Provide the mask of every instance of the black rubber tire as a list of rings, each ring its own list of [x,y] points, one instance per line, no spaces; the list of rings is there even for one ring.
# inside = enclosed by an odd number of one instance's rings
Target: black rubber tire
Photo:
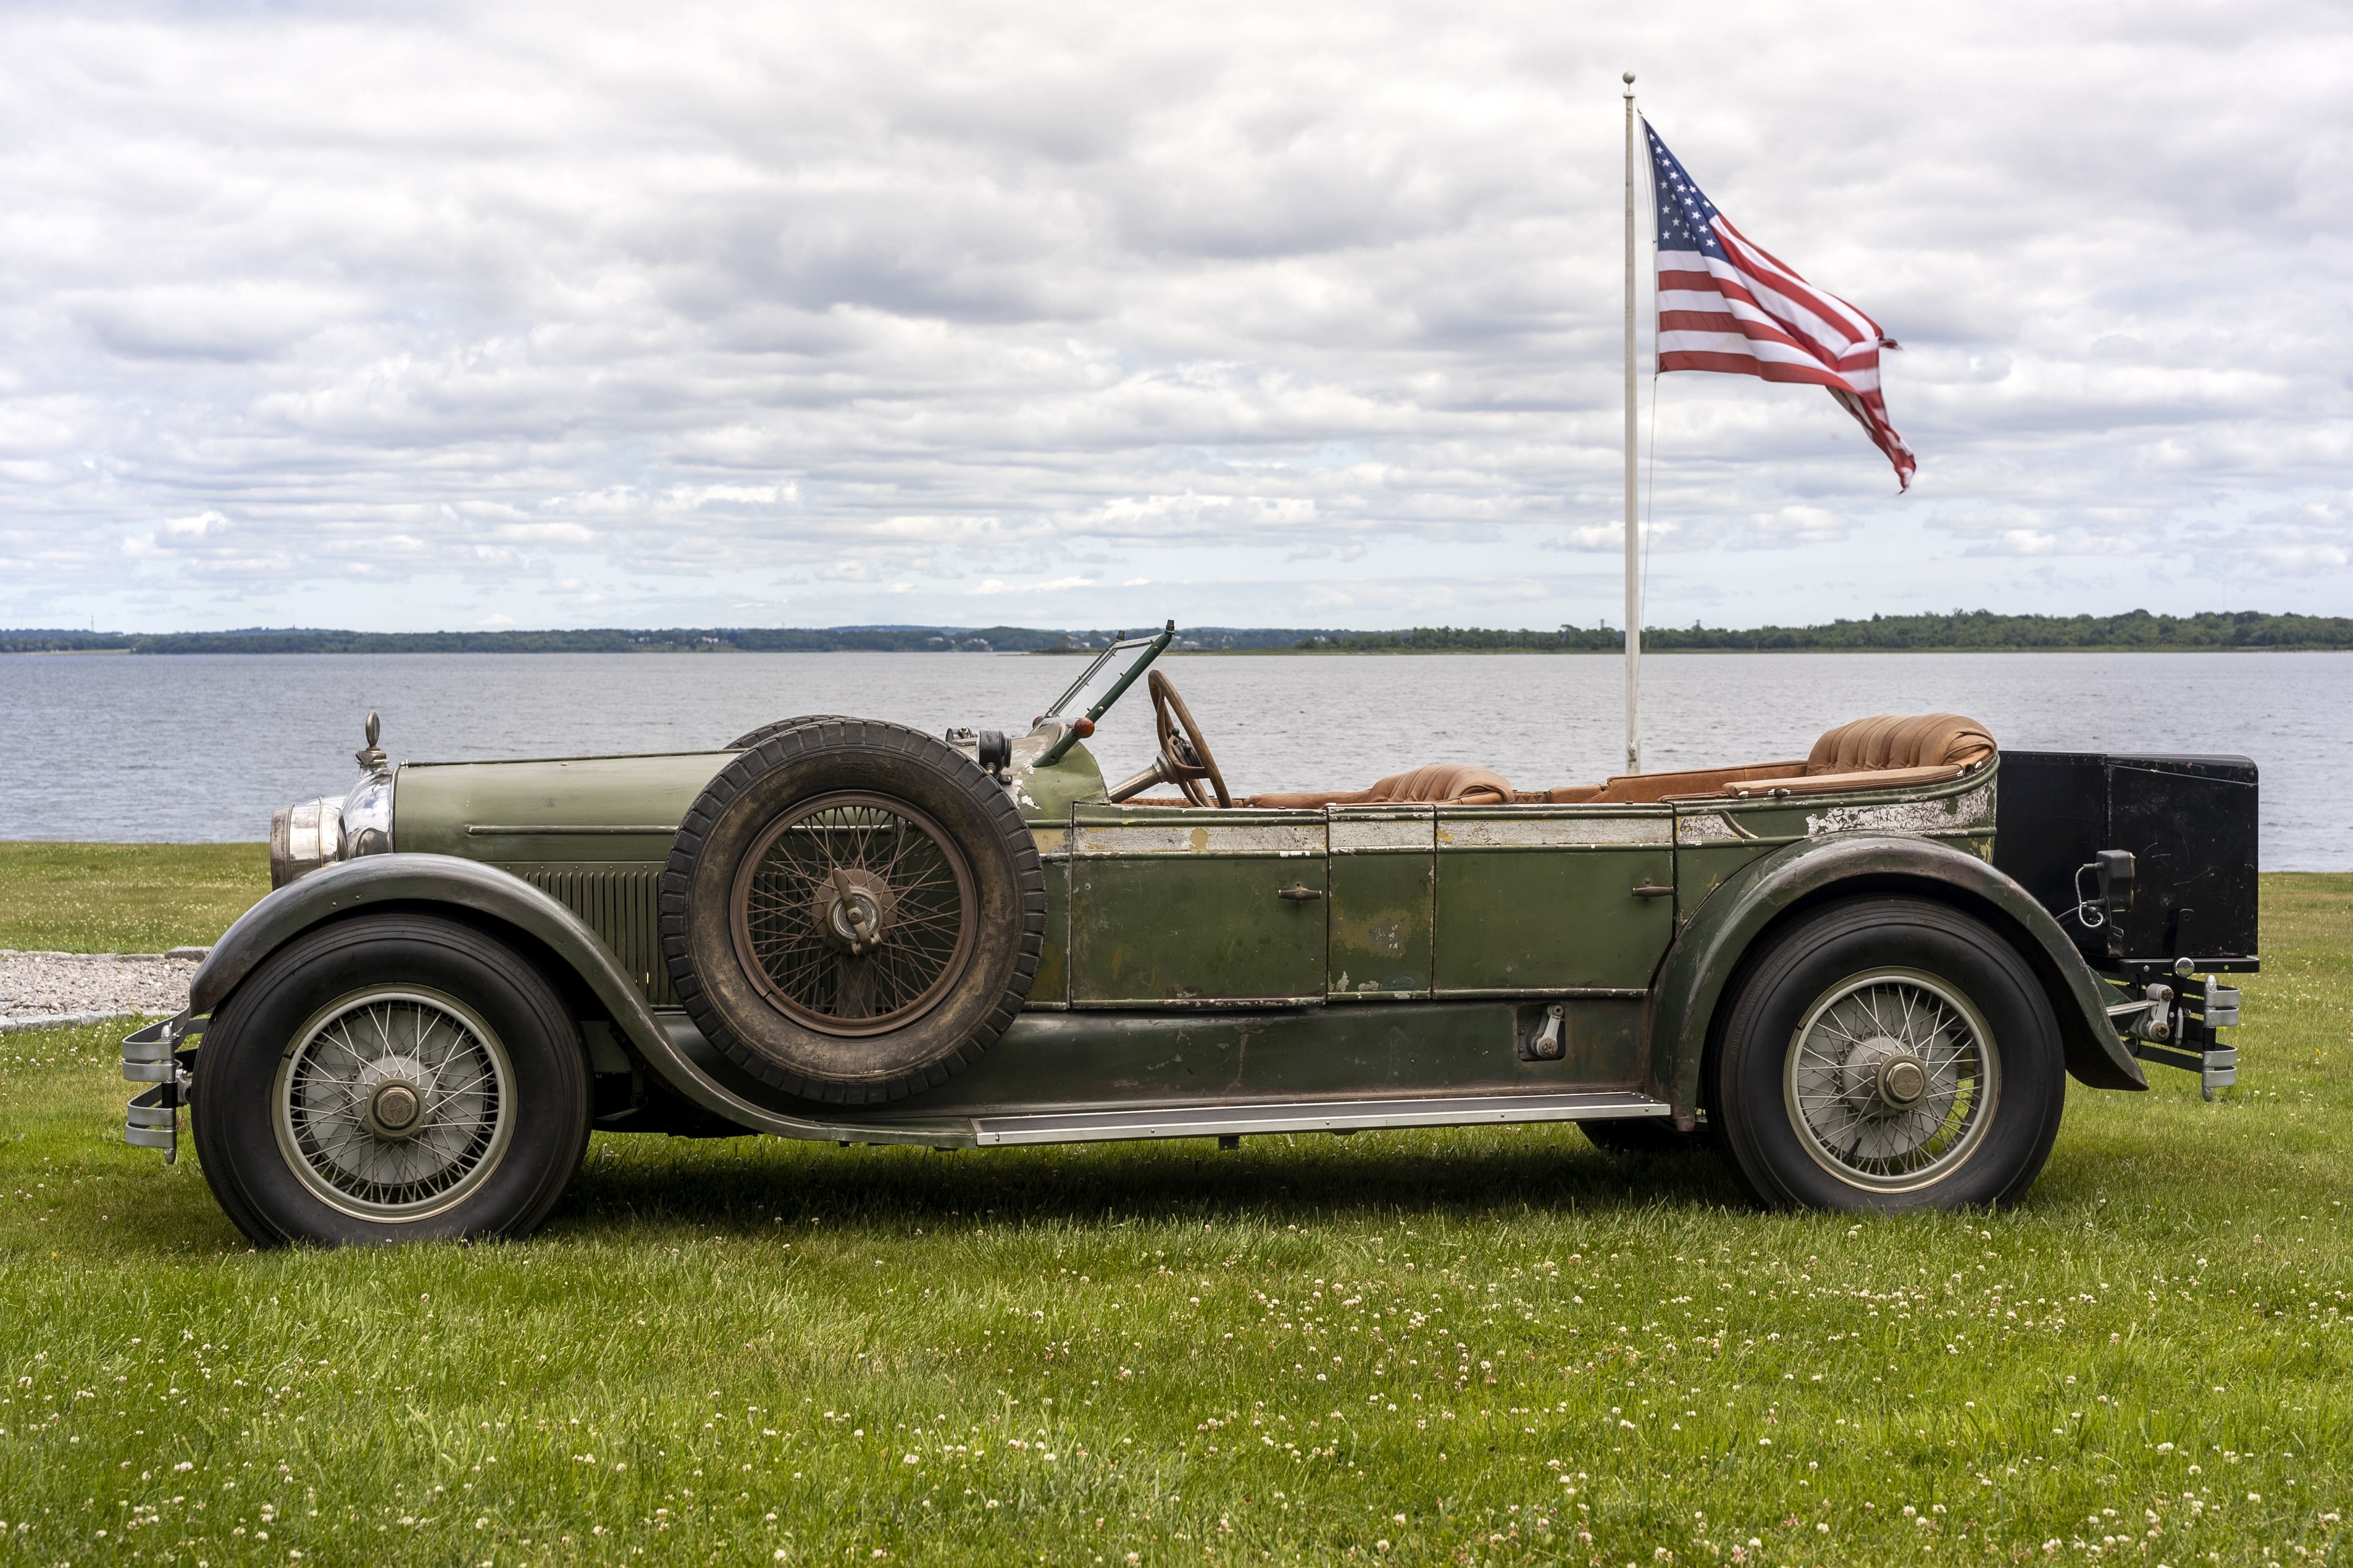
[[[809,714],[793,717],[764,724],[730,742],[724,749],[733,751],[745,751],[755,747],[769,739],[788,730],[813,723],[842,721],[847,716],[831,714]]]
[[[1615,1157],[1679,1156],[1707,1152],[1716,1147],[1710,1129],[1704,1125],[1687,1132],[1679,1131],[1667,1117],[1648,1117],[1580,1121],[1577,1124],[1588,1142],[1603,1153]]]
[[[213,1016],[195,1054],[191,1128],[205,1175],[227,1215],[255,1244],[390,1244],[427,1239],[518,1237],[535,1230],[560,1199],[582,1163],[590,1127],[590,1078],[576,1023],[547,982],[511,948],[469,927],[428,915],[364,916],[311,930],[265,959]],[[278,1139],[273,1102],[278,1069],[305,1023],[336,1000],[380,985],[425,986],[463,1002],[494,1030],[512,1068],[512,1130],[490,1174],[443,1211],[414,1220],[385,1221],[349,1215],[322,1200],[294,1171]]]
[[[1029,994],[1041,951],[1045,925],[1045,881],[1035,842],[1007,790],[946,742],[903,726],[877,721],[829,720],[783,731],[738,756],[713,778],[681,822],[660,883],[660,922],[666,966],[682,1005],[702,1035],[734,1063],[785,1093],[820,1103],[861,1104],[901,1099],[944,1081],[978,1059],[1017,1017]],[[837,792],[863,792],[901,801],[932,818],[968,860],[974,880],[973,949],[959,982],[931,1009],[886,1032],[853,1037],[820,1032],[793,1019],[764,995],[736,954],[728,904],[738,866],[764,831],[797,804]]]
[[[1734,1166],[1758,1199],[1770,1206],[1886,1212],[2004,1205],[2021,1197],[2040,1173],[2055,1139],[2063,1111],[2065,1083],[2063,1047],[2048,997],[2014,949],[1983,922],[1944,905],[1908,897],[1874,897],[1844,901],[1816,910],[1779,935],[1740,981],[1722,1033],[1712,1107]],[[1951,1168],[1904,1191],[1874,1188],[1835,1175],[1809,1151],[1788,1110],[1784,1077],[1798,1029],[1815,1003],[1848,979],[1883,967],[1920,971],[1970,1004],[1983,1018],[2000,1075],[1989,1121],[1974,1147]]]

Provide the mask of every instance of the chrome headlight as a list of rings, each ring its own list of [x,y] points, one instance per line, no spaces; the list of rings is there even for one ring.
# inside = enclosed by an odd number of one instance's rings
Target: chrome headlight
[[[322,797],[281,807],[273,814],[270,835],[270,869],[273,889],[284,886],[304,875],[343,858],[345,842],[341,814],[344,797]]]
[[[342,804],[340,815],[345,856],[388,852],[392,847],[393,805],[393,777],[387,771],[365,776]]]
[[[350,794],[343,797],[320,797],[282,807],[273,814],[270,837],[270,861],[272,888],[279,888],[336,861],[393,849],[394,773],[383,752],[377,748],[378,719],[371,712],[366,722],[367,747],[357,755],[364,773]]]

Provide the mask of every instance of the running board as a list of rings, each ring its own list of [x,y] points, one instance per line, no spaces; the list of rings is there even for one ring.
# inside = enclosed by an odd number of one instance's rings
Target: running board
[[[1672,1105],[1628,1090],[1600,1092],[1353,1100],[1291,1101],[978,1117],[971,1122],[979,1147],[1293,1132],[1348,1132],[1364,1130],[1671,1117]]]

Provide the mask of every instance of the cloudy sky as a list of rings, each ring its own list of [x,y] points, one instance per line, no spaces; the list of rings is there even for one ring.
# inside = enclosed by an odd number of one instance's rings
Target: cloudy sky
[[[2299,0],[1915,5],[1436,4],[448,5],[10,5],[0,27],[0,625],[124,627],[956,624],[1549,625],[1619,618],[1621,69],[1692,175],[1755,240],[1872,313],[1906,347],[1885,364],[1892,417],[1921,458],[1911,494],[1820,391],[1688,374],[1656,383],[1650,621],[1736,626],[1899,610],[2353,609],[2353,11]]]

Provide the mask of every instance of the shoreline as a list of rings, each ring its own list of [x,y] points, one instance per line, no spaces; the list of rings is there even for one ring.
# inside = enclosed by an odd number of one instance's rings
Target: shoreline
[[[154,650],[126,648],[0,649],[0,658],[120,657],[166,659],[204,658],[290,658],[626,657],[820,657],[839,654],[883,654],[912,657],[1025,658],[1094,657],[1100,648],[987,649],[838,648],[816,649],[751,649],[724,647],[709,648],[567,649],[246,649]],[[2248,647],[2156,647],[2127,645],[2044,645],[1881,647],[1644,647],[1642,657],[1813,654],[1852,655],[1972,654],[2188,654],[2232,656],[2301,653],[2353,653],[2353,647],[2326,644]],[[1502,647],[1498,648],[1334,647],[1171,648],[1159,657],[1260,658],[1264,657],[1538,657],[1621,658],[1622,648]]]

